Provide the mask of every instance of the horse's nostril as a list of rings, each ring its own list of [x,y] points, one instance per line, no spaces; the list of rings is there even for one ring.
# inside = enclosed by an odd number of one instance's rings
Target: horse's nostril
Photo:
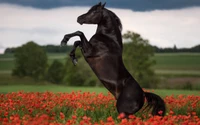
[[[80,22],[82,22],[79,16],[77,19],[77,21],[79,24],[83,24]]]
[[[77,20],[78,23],[82,25],[84,22],[83,20]]]
[[[80,15],[77,19],[77,22],[82,25],[84,23],[84,19],[82,14],[81,17]]]

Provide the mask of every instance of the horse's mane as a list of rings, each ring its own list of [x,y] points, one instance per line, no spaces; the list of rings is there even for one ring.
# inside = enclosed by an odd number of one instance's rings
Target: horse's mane
[[[111,11],[107,9],[105,9],[109,12],[109,16],[110,15],[115,19],[120,31],[122,31],[122,25],[121,21],[117,15]]]

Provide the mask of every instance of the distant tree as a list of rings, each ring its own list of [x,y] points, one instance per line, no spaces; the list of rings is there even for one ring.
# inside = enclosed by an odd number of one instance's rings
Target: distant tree
[[[123,38],[128,42],[124,44],[124,46],[123,57],[125,65],[126,66],[128,70],[139,83],[141,86],[146,88],[155,87],[156,83],[158,82],[152,67],[155,63],[155,60],[152,60],[151,58],[154,54],[154,50],[152,46],[151,47],[148,41],[148,40],[143,39],[139,34],[132,32],[129,31],[123,35]]]
[[[15,48],[6,48],[4,52],[4,54],[10,54],[15,52]]]
[[[58,46],[54,45],[45,45],[47,46],[42,46],[43,49],[48,53],[64,53],[69,52],[72,48],[72,46],[62,46],[56,45]]]
[[[27,76],[29,76],[37,80],[44,78],[45,72],[47,65],[47,56],[45,51],[38,45],[32,41],[29,42],[25,44],[20,47],[16,48],[14,55],[15,59],[15,67],[12,72],[13,75],[22,77]]]
[[[176,45],[174,45],[173,50],[173,52],[177,52],[178,51]]]
[[[47,80],[50,82],[57,84],[61,84],[65,75],[65,68],[63,64],[64,63],[59,62],[58,60],[54,60],[53,62],[48,69],[47,74]]]
[[[200,52],[200,44],[198,45],[197,45],[191,48],[191,52]]]

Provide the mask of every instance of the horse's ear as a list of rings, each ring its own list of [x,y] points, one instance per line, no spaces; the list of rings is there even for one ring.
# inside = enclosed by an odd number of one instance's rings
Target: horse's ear
[[[102,8],[104,8],[106,4],[106,1],[102,6]]]
[[[96,5],[101,6],[101,2],[100,2]]]

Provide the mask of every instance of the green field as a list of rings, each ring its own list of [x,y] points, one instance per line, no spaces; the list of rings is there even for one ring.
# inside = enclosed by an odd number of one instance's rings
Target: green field
[[[56,92],[67,92],[69,93],[73,91],[79,91],[81,90],[83,92],[91,92],[107,94],[108,92],[108,90],[106,88],[102,87],[71,87],[67,86],[49,85],[16,85],[12,85],[6,86],[8,85],[3,85],[1,86],[0,87],[0,93],[5,93],[21,91],[23,90],[25,92],[43,92],[47,91]],[[172,95],[176,96],[181,94],[184,95],[199,95],[200,93],[200,91],[196,91],[180,90],[174,90],[160,89],[157,89],[153,90],[149,90],[163,97]]]
[[[172,53],[164,54],[166,53],[161,54],[157,54],[159,53],[155,54],[154,59],[155,59],[157,63],[155,67],[157,69],[177,69],[182,70],[180,69],[188,70],[186,69],[193,70],[200,70],[200,54],[198,53]]]
[[[156,64],[154,67],[156,71],[157,74],[168,74],[181,75],[196,76],[200,76],[200,54],[198,53],[170,53],[166,54],[154,54],[156,55],[152,58],[155,59],[157,63]]]
[[[157,74],[168,74],[181,75],[200,76],[200,53],[174,53],[160,54],[156,53],[154,57],[151,59],[155,59],[156,61],[156,65],[152,68],[154,68]],[[0,55],[0,73],[3,72],[10,72],[14,67],[14,60],[13,55],[9,54],[5,54],[7,55]],[[48,54],[49,63],[56,59],[64,63],[65,61],[66,63],[66,58],[68,58],[68,54],[64,53],[60,54],[56,54],[54,53],[52,54]]]

